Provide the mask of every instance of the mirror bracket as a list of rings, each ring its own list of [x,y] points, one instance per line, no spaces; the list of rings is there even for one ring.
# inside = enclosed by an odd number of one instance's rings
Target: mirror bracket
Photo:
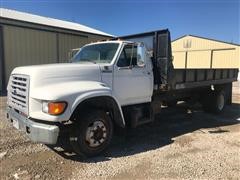
[[[118,67],[118,70],[130,70],[134,67],[131,65],[130,66],[122,67]]]

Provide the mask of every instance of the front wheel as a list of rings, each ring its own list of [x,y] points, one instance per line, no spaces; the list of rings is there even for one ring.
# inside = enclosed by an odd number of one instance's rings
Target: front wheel
[[[90,156],[94,156],[103,152],[111,142],[113,131],[113,125],[110,117],[103,111],[93,111],[85,113],[82,117],[76,117],[76,121],[74,122],[72,131],[70,133],[70,142],[73,148],[73,149],[76,153],[90,157]]]

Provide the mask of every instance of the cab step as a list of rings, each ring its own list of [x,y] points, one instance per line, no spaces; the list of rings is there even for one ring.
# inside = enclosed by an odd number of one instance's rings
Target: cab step
[[[141,125],[152,122],[154,121],[154,117],[153,112],[150,105],[148,104],[144,104],[144,105],[132,107],[131,110],[130,120],[131,124],[130,122],[132,128],[134,128],[140,125]]]

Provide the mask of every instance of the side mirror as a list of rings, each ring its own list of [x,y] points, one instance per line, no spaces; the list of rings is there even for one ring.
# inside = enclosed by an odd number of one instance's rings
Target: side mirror
[[[142,67],[145,65],[145,49],[143,44],[141,42],[137,47],[137,66]]]

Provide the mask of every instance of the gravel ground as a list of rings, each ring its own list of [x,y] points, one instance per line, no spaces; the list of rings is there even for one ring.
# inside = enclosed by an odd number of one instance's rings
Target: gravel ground
[[[205,113],[198,107],[189,107],[183,103],[176,108],[164,109],[157,121],[149,125],[145,125],[129,131],[123,136],[119,135],[116,136],[110,148],[101,156],[89,159],[83,159],[60,148],[51,148],[44,145],[30,142],[23,133],[20,133],[11,126],[7,121],[5,117],[5,97],[1,97],[0,112],[0,179],[212,179],[239,179],[240,175],[240,88],[240,82],[234,84],[233,91],[233,105],[226,108],[224,113],[218,116]]]

